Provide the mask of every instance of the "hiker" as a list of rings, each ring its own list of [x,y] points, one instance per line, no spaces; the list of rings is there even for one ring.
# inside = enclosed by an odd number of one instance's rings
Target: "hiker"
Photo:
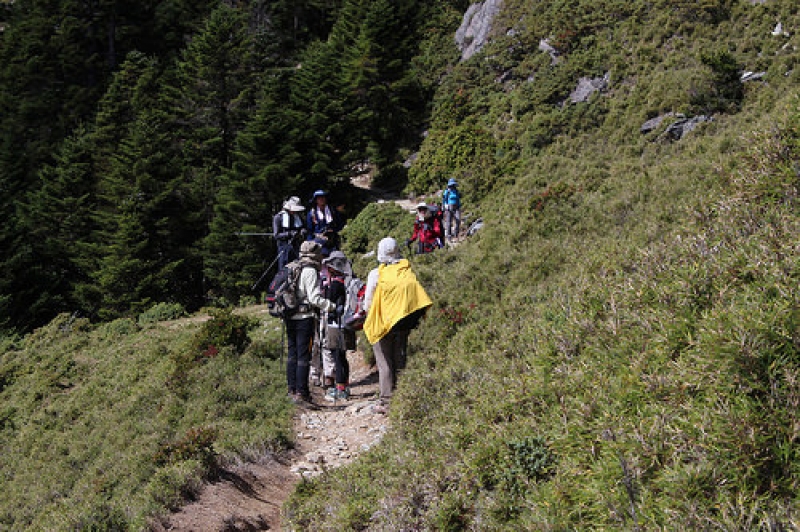
[[[398,374],[406,367],[407,355],[407,341],[411,329],[415,328],[432,302],[410,268],[409,261],[401,258],[397,243],[393,238],[387,237],[379,242],[377,252],[378,266],[369,273],[364,301],[364,306],[367,312],[364,330],[368,341],[372,344],[379,375],[380,403],[373,409],[377,413],[386,413],[394,390],[397,384]]]
[[[297,404],[310,403],[309,377],[311,350],[315,327],[315,314],[313,306],[324,312],[333,312],[337,310],[336,305],[321,294],[319,283],[319,273],[322,257],[320,244],[313,241],[306,241],[300,246],[299,261],[302,268],[297,285],[297,296],[299,307],[297,312],[285,320],[288,341],[287,374],[288,394]]]
[[[300,245],[305,238],[306,232],[303,219],[300,214],[305,210],[298,197],[293,196],[284,202],[282,210],[273,217],[273,233],[278,249],[278,270],[282,268],[288,263],[297,259]]]
[[[328,388],[325,399],[331,401],[346,400],[350,398],[349,381],[349,363],[347,359],[347,343],[345,339],[345,334],[354,334],[344,330],[341,314],[329,313],[323,314],[323,331],[324,337],[322,342],[323,360],[332,359],[334,364],[335,385]],[[346,288],[348,279],[352,277],[352,269],[350,263],[341,251],[336,250],[331,252],[330,256],[322,261],[324,267],[327,271],[327,280],[324,290],[325,297],[336,304],[337,308],[342,308],[346,305],[347,292]]]
[[[326,314],[323,312],[322,319],[317,321],[314,338],[312,344],[312,351],[310,371],[310,379],[313,386],[320,387],[327,391],[335,385],[335,362],[333,353],[328,349],[324,348],[323,344],[326,336],[327,322],[325,319]],[[330,277],[327,266],[323,263],[319,273],[320,286],[324,297],[327,289]],[[323,254],[323,262],[326,257]]]
[[[410,246],[412,242],[418,242],[416,248],[416,254],[428,253],[438,248],[443,247],[442,234],[442,226],[441,219],[435,215],[435,211],[426,203],[422,202],[417,205],[417,216],[414,225],[412,237],[406,241],[406,245]]]
[[[448,242],[452,242],[460,234],[461,216],[461,194],[457,188],[457,181],[451,178],[448,182],[442,198],[442,205],[444,212],[444,237]]]
[[[312,200],[313,204],[307,215],[306,225],[308,233],[307,240],[313,240],[320,244],[324,258],[329,256],[330,252],[339,248],[339,232],[343,226],[341,214],[337,209],[332,208],[328,203],[328,194],[322,190],[318,190],[314,192]]]

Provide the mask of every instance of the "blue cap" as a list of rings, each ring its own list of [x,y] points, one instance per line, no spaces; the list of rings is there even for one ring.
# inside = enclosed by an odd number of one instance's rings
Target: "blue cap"
[[[447,184],[448,188],[450,186],[457,186],[457,182],[455,179],[451,178],[448,182]]]
[[[315,199],[318,197],[326,197],[327,195],[328,194],[324,191],[320,189],[320,190],[315,191],[313,195],[313,199]]]

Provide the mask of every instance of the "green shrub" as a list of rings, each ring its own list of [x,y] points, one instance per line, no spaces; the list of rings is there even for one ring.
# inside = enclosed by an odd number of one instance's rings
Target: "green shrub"
[[[158,303],[138,316],[138,323],[142,326],[156,322],[172,320],[182,317],[186,314],[184,307],[178,303]]]
[[[196,359],[211,358],[218,355],[225,348],[229,348],[236,354],[242,354],[251,342],[248,332],[259,324],[251,318],[233,313],[232,308],[212,309],[210,313],[210,319],[204,322],[192,341],[191,349]]]
[[[196,460],[209,470],[213,469],[216,464],[217,453],[214,449],[214,445],[219,435],[218,429],[211,427],[197,427],[189,430],[183,437],[176,441],[162,444],[154,457],[154,461],[157,465],[161,466],[187,460]]]
[[[350,221],[341,233],[343,241],[343,250],[348,257],[355,259],[360,255],[376,249],[378,241],[387,236],[391,236],[403,241],[410,232],[410,227],[413,223],[413,218],[410,214],[394,203],[372,203],[362,210],[356,218]]]
[[[126,336],[137,332],[142,322],[140,321],[137,326],[137,322],[129,318],[120,318],[103,324],[98,327],[99,332],[108,336],[109,337],[117,337]]]

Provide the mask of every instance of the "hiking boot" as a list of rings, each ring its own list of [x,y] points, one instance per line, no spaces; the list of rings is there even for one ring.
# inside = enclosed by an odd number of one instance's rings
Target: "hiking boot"
[[[293,397],[293,401],[295,405],[303,407],[308,406],[313,406],[312,398],[310,394],[306,394],[296,393]]]
[[[325,396],[325,399],[332,402],[349,400],[350,396],[349,389],[340,390],[336,388],[331,388]]]

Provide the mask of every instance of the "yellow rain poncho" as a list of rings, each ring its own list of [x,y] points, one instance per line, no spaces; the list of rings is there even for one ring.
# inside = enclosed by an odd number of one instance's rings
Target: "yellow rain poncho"
[[[399,321],[417,311],[431,306],[432,302],[412,271],[408,260],[403,259],[393,264],[383,264],[379,266],[379,278],[366,319],[363,329],[369,342],[375,344],[388,333]]]

